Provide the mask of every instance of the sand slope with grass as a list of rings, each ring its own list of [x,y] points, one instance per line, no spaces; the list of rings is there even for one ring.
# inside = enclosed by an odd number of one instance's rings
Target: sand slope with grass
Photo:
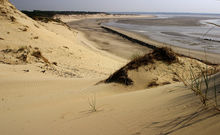
[[[182,75],[183,72],[190,74],[189,66],[199,78],[200,69],[206,70],[206,66],[210,69],[215,69],[217,65],[207,65],[194,59],[179,56],[168,49],[163,49],[161,54],[157,50],[144,56],[136,57],[130,63],[126,60],[99,49],[79,31],[69,29],[68,26],[54,22],[45,23],[35,21],[23,14],[7,1],[0,0],[0,76],[0,133],[4,135],[70,135],[74,134],[79,135],[157,135],[166,134],[181,135],[192,134],[205,135],[210,134],[215,135],[219,134],[220,120],[220,112],[216,109],[215,104],[213,90],[217,85],[217,102],[219,97],[220,75],[218,74],[212,76],[215,80],[215,84],[211,81],[208,94],[209,100],[205,108],[198,97],[187,87],[183,84],[176,74]],[[179,76],[186,80],[187,78]]]

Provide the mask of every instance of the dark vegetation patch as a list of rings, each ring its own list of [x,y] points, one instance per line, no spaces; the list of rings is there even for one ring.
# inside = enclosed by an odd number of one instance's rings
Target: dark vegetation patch
[[[123,67],[114,73],[107,79],[106,78],[105,83],[113,83],[111,82],[119,83],[125,85],[132,85],[133,83],[132,78],[131,80],[128,76],[128,71],[131,70],[137,69],[142,66],[145,66],[149,64],[153,64],[156,61],[162,61],[168,64],[170,64],[178,61],[176,54],[169,48],[164,47],[162,48],[158,48],[154,49],[152,53],[147,54],[141,57],[139,57],[133,60]]]
[[[133,83],[133,82],[128,76],[127,71],[128,73],[128,69],[125,65],[125,67],[123,67],[110,76],[109,78],[105,80],[105,83],[111,83],[113,82],[123,84],[129,86],[127,85],[132,85]]]

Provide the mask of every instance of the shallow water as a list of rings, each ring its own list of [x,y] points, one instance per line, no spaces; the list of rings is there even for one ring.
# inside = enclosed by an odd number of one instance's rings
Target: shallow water
[[[145,35],[154,40],[176,46],[189,49],[204,51],[205,50],[208,52],[216,53],[220,53],[220,27],[215,26],[210,24],[207,24],[207,22],[215,23],[216,24],[220,24],[220,18],[214,18],[216,19],[202,20],[199,22],[204,25],[198,26],[167,26],[163,25],[159,26],[149,25],[141,25],[124,23],[112,22],[106,23],[105,25],[116,27],[129,31]],[[162,18],[160,16],[160,20],[157,21],[161,21]],[[165,18],[167,17],[162,17]],[[203,39],[208,39],[206,40]]]

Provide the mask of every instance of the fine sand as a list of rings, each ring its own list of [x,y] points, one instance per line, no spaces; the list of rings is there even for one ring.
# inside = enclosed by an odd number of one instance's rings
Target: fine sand
[[[154,135],[165,134],[182,135],[191,134],[198,135],[219,135],[220,119],[219,112],[213,106],[213,101],[208,102],[207,107],[203,107],[198,97],[180,82],[177,82],[157,87],[147,88],[143,85],[126,86],[118,83],[111,83],[107,84],[100,82],[105,79],[128,62],[133,54],[137,52],[148,53],[152,49],[138,45],[100,28],[96,21],[99,23],[106,19],[91,19],[80,21],[86,18],[78,16],[77,22],[71,24],[72,29],[65,25],[53,22],[45,23],[35,21],[20,12],[11,4],[6,0],[0,0],[0,74],[0,134],[5,135],[95,135]],[[147,78],[151,74],[143,67],[138,70],[133,70],[129,72],[138,84],[144,84],[142,73]],[[184,64],[189,65],[199,64],[206,67],[206,64],[187,58],[179,58]],[[176,69],[171,65],[158,61],[153,66],[163,69],[163,67]],[[219,95],[220,74],[215,75],[218,92]],[[68,20],[76,20],[74,17],[67,16]],[[163,70],[158,70],[158,74],[166,73]],[[96,15],[96,18],[104,17],[101,15]],[[212,83],[209,88],[214,88]],[[214,60],[219,60],[216,56]],[[172,76],[168,75],[170,80]]]

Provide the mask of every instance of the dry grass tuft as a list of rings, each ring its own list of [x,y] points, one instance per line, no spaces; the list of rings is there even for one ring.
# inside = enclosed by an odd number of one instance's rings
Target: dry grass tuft
[[[89,108],[90,106],[90,112],[97,112],[96,98],[96,95],[92,96],[94,97],[88,98]]]

